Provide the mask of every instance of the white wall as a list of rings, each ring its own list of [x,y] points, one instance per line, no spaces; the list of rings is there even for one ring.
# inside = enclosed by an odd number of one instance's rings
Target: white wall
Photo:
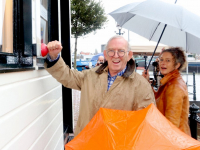
[[[43,69],[43,70],[26,71],[22,72],[6,73],[0,73],[0,149],[17,150],[25,150],[29,149],[36,150],[52,150],[57,150],[64,149],[63,142],[63,129],[62,106],[62,88],[60,83],[59,83],[50,75]]]

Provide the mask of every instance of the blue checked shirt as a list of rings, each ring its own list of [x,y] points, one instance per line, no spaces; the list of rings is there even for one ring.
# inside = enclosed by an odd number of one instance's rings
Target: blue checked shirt
[[[49,62],[57,61],[59,59],[60,55],[59,53],[57,57],[55,60],[52,60],[49,54],[47,54],[47,58]]]
[[[127,67],[125,69],[120,72],[116,75],[112,77],[111,76],[108,70],[108,84],[107,91],[108,91],[113,83],[117,77],[118,76],[122,76],[124,73]]]

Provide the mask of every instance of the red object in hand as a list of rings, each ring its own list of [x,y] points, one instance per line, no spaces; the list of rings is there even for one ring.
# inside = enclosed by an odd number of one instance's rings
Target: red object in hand
[[[42,57],[46,56],[48,53],[48,49],[46,44],[42,43],[41,44],[41,53]]]

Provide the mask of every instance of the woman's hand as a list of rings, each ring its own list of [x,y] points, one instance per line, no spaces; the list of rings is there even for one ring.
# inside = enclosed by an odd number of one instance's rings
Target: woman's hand
[[[149,70],[145,71],[147,70],[143,70],[142,75],[146,80],[147,78],[148,83],[149,81]]]

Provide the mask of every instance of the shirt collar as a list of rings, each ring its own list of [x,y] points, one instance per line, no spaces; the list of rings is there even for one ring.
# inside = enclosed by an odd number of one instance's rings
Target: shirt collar
[[[126,67],[127,67],[123,75],[122,76],[126,78],[128,77],[133,78],[134,78],[135,74],[135,70],[134,72],[135,68],[135,62],[132,57],[127,63]],[[97,70],[95,72],[99,74],[103,74],[101,73],[106,72],[107,75],[108,69],[108,62],[106,61],[105,60],[104,64],[103,64],[99,67],[97,67]]]
[[[180,76],[180,74],[179,70],[175,69],[175,70],[171,72],[166,75],[160,80],[162,86],[163,85],[167,83],[167,82],[174,78],[178,78],[176,77]]]
[[[122,76],[126,70],[127,66],[126,65],[125,69],[124,69],[116,75],[113,77],[118,76]],[[111,77],[110,73],[109,72],[108,70],[108,76]]]

